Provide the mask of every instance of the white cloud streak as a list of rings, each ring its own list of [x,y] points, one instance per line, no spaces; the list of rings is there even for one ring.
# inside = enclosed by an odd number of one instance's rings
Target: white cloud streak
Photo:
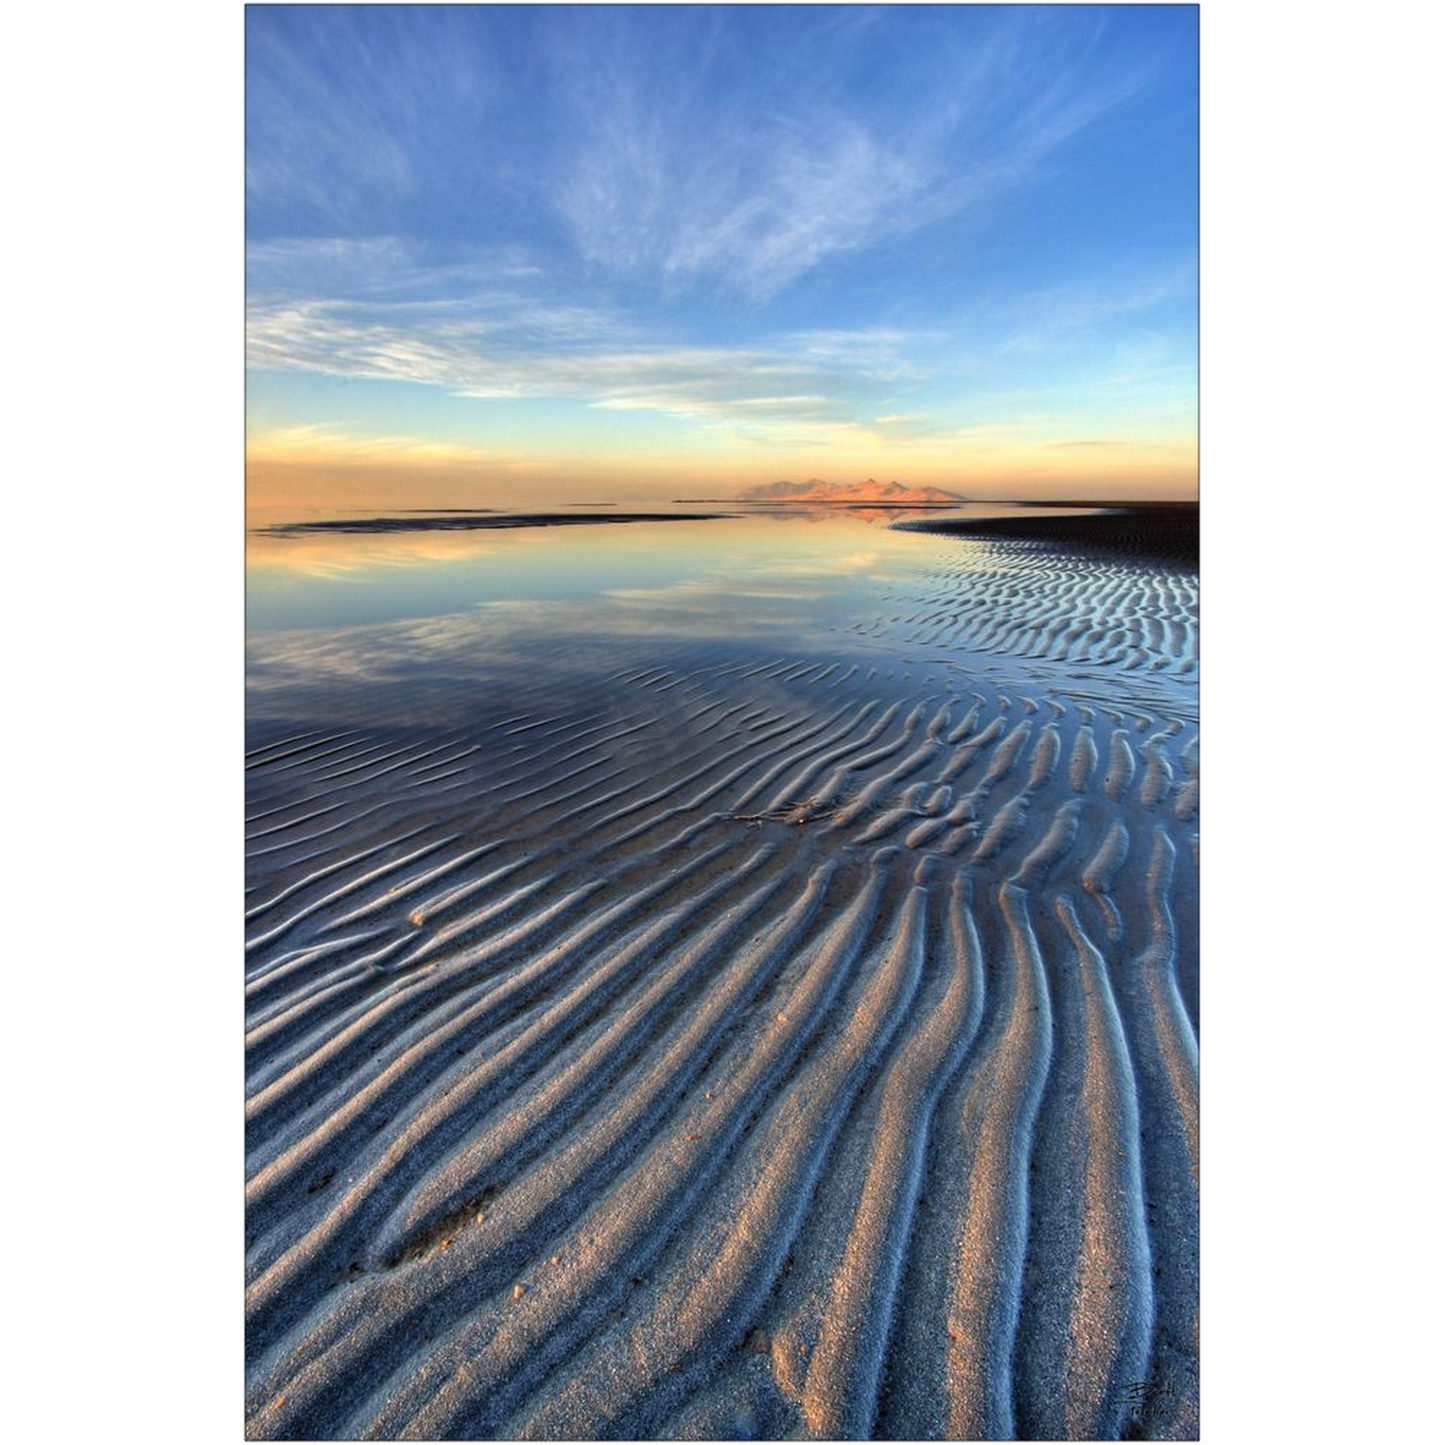
[[[248,366],[258,370],[297,371],[440,386],[457,396],[481,398],[567,398],[603,409],[660,412],[701,422],[749,424],[847,423],[866,414],[866,394],[909,375],[899,333],[859,332],[856,355],[849,357],[841,334],[831,332],[815,350],[803,335],[772,349],[689,347],[646,342],[629,327],[592,311],[530,304],[509,296],[491,297],[485,305],[379,304],[258,296],[248,305]]]
[[[484,236],[554,246],[559,239],[594,274],[648,282],[674,294],[698,289],[761,304],[824,265],[950,217],[968,221],[999,195],[1037,180],[1067,141],[1140,89],[1144,73],[1090,54],[1105,21],[1042,7],[909,10],[904,18],[863,8],[750,12],[666,7],[542,7],[524,19],[497,7],[380,7],[358,11],[320,6],[273,17],[259,7],[248,26],[248,194],[264,224],[296,207],[312,224],[353,235],[364,216],[397,230],[409,215],[429,234]]]
[[[758,74],[744,104],[721,104],[706,79],[720,44],[690,56],[671,81],[663,65],[639,66],[636,49],[619,41],[616,26],[588,32],[595,45],[559,47],[554,82],[557,98],[581,141],[553,180],[552,195],[582,257],[606,272],[655,275],[675,290],[700,282],[764,302],[822,263],[984,205],[1000,193],[1027,183],[1067,140],[1138,89],[1142,76],[1117,75],[1100,85],[1076,49],[1061,47],[1039,15],[1004,15],[986,34],[939,29],[936,54],[878,55],[870,78],[890,99],[870,107],[845,107],[840,73],[874,19],[866,14],[822,33],[809,65],[776,72],[765,54],[753,58]]]

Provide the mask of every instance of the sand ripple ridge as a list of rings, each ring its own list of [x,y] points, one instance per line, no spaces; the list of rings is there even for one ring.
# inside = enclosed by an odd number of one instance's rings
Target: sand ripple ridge
[[[463,726],[256,723],[247,753],[246,1056],[248,1435],[260,1438],[1186,1437],[1198,1431],[1197,573],[1183,561],[1060,552],[993,537],[937,541],[938,565],[873,619],[840,627],[837,656],[673,654],[576,685],[498,698]]]

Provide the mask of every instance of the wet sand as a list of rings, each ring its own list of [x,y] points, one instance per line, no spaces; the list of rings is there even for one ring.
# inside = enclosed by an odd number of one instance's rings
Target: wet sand
[[[247,1435],[258,1438],[1117,1438],[1198,1436],[1197,572],[1186,556],[1138,538],[1141,518],[1107,521],[1082,548],[1074,519],[1035,517],[1043,530],[936,537],[934,565],[806,655],[668,656],[562,686],[541,669],[444,727],[368,713],[322,726],[268,709],[252,724],[247,765]]]

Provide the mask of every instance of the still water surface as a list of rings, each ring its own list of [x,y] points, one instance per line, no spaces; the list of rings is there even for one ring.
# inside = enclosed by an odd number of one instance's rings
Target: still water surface
[[[727,654],[744,658],[766,650],[878,657],[885,644],[856,632],[885,615],[891,595],[914,593],[945,556],[955,560],[975,546],[981,562],[990,552],[984,545],[894,528],[901,518],[944,514],[800,509],[715,518],[476,530],[349,532],[274,530],[294,524],[337,519],[339,513],[253,517],[247,539],[248,718],[254,726],[269,717],[321,721],[360,707],[397,720],[476,707],[479,687],[494,705],[505,692],[525,693],[545,675],[555,687],[562,672],[595,683],[631,665],[701,665]],[[950,510],[948,516],[999,515],[1009,508],[983,505]]]

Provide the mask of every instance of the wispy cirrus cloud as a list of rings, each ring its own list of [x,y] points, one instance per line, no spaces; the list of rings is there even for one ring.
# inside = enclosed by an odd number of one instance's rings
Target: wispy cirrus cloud
[[[248,368],[256,372],[410,383],[462,400],[562,401],[601,413],[648,413],[675,418],[750,447],[854,452],[898,447],[930,455],[977,444],[982,432],[1046,444],[1119,422],[1117,398],[1174,408],[1176,427],[1187,424],[1194,376],[1192,336],[1174,320],[1181,308],[1192,313],[1193,259],[979,302],[923,326],[888,324],[756,331],[728,344],[695,344],[614,305],[586,304],[551,293],[524,252],[428,248],[398,237],[266,242],[248,252]],[[1085,396],[1106,409],[1091,419],[1079,409]]]
[[[1138,91],[1148,72],[1139,67],[1100,73],[1089,64],[1090,37],[1037,11],[1004,12],[968,32],[916,16],[917,42],[902,48],[879,32],[877,13],[864,10],[841,22],[823,15],[812,30],[805,67],[787,49],[741,52],[736,34],[712,34],[699,46],[695,33],[650,22],[647,46],[625,25],[589,17],[563,41],[553,40],[550,78],[558,105],[581,139],[551,178],[557,205],[583,258],[608,271],[655,274],[672,287],[704,282],[764,302],[820,264],[987,205],[1001,194],[1028,183],[1070,138]],[[747,85],[731,83],[745,64]]]
[[[290,455],[342,456],[348,435],[402,467],[422,458],[425,436],[479,444],[478,457],[494,471],[504,448],[621,468],[779,465],[884,472],[900,457],[944,471],[966,461],[981,473],[1030,448],[1053,468],[1113,465],[1119,450],[1064,445],[1079,438],[1188,439],[1194,427],[1197,242],[1197,21],[1187,6],[272,6],[247,9],[247,286],[250,425]]]
[[[441,387],[455,396],[477,398],[566,398],[600,409],[660,412],[697,421],[756,425],[809,422],[846,423],[866,414],[869,391],[896,383],[910,372],[899,333],[859,332],[856,353],[850,356],[835,332],[810,349],[806,335],[789,337],[774,347],[673,345],[647,337],[636,326],[601,311],[539,303],[511,292],[460,301],[383,302],[256,295],[249,300],[247,326],[248,366],[255,370],[302,371],[341,377],[409,382]]]
[[[396,7],[257,9],[248,21],[247,188],[255,226],[271,234],[415,229],[425,234],[527,244],[547,253],[554,269],[577,263],[590,273],[765,302],[819,267],[956,216],[969,222],[1006,194],[1041,178],[1068,142],[1135,95],[1151,76],[1147,54],[1102,54],[1103,14],[1041,7],[878,8],[746,7]]]
[[[520,286],[532,283],[543,274],[541,265],[523,247],[512,245],[438,247],[410,237],[387,234],[358,236],[334,235],[271,238],[249,241],[246,250],[247,292],[299,295],[314,295],[395,303],[439,300],[447,306],[468,295],[483,297],[509,285]]]

